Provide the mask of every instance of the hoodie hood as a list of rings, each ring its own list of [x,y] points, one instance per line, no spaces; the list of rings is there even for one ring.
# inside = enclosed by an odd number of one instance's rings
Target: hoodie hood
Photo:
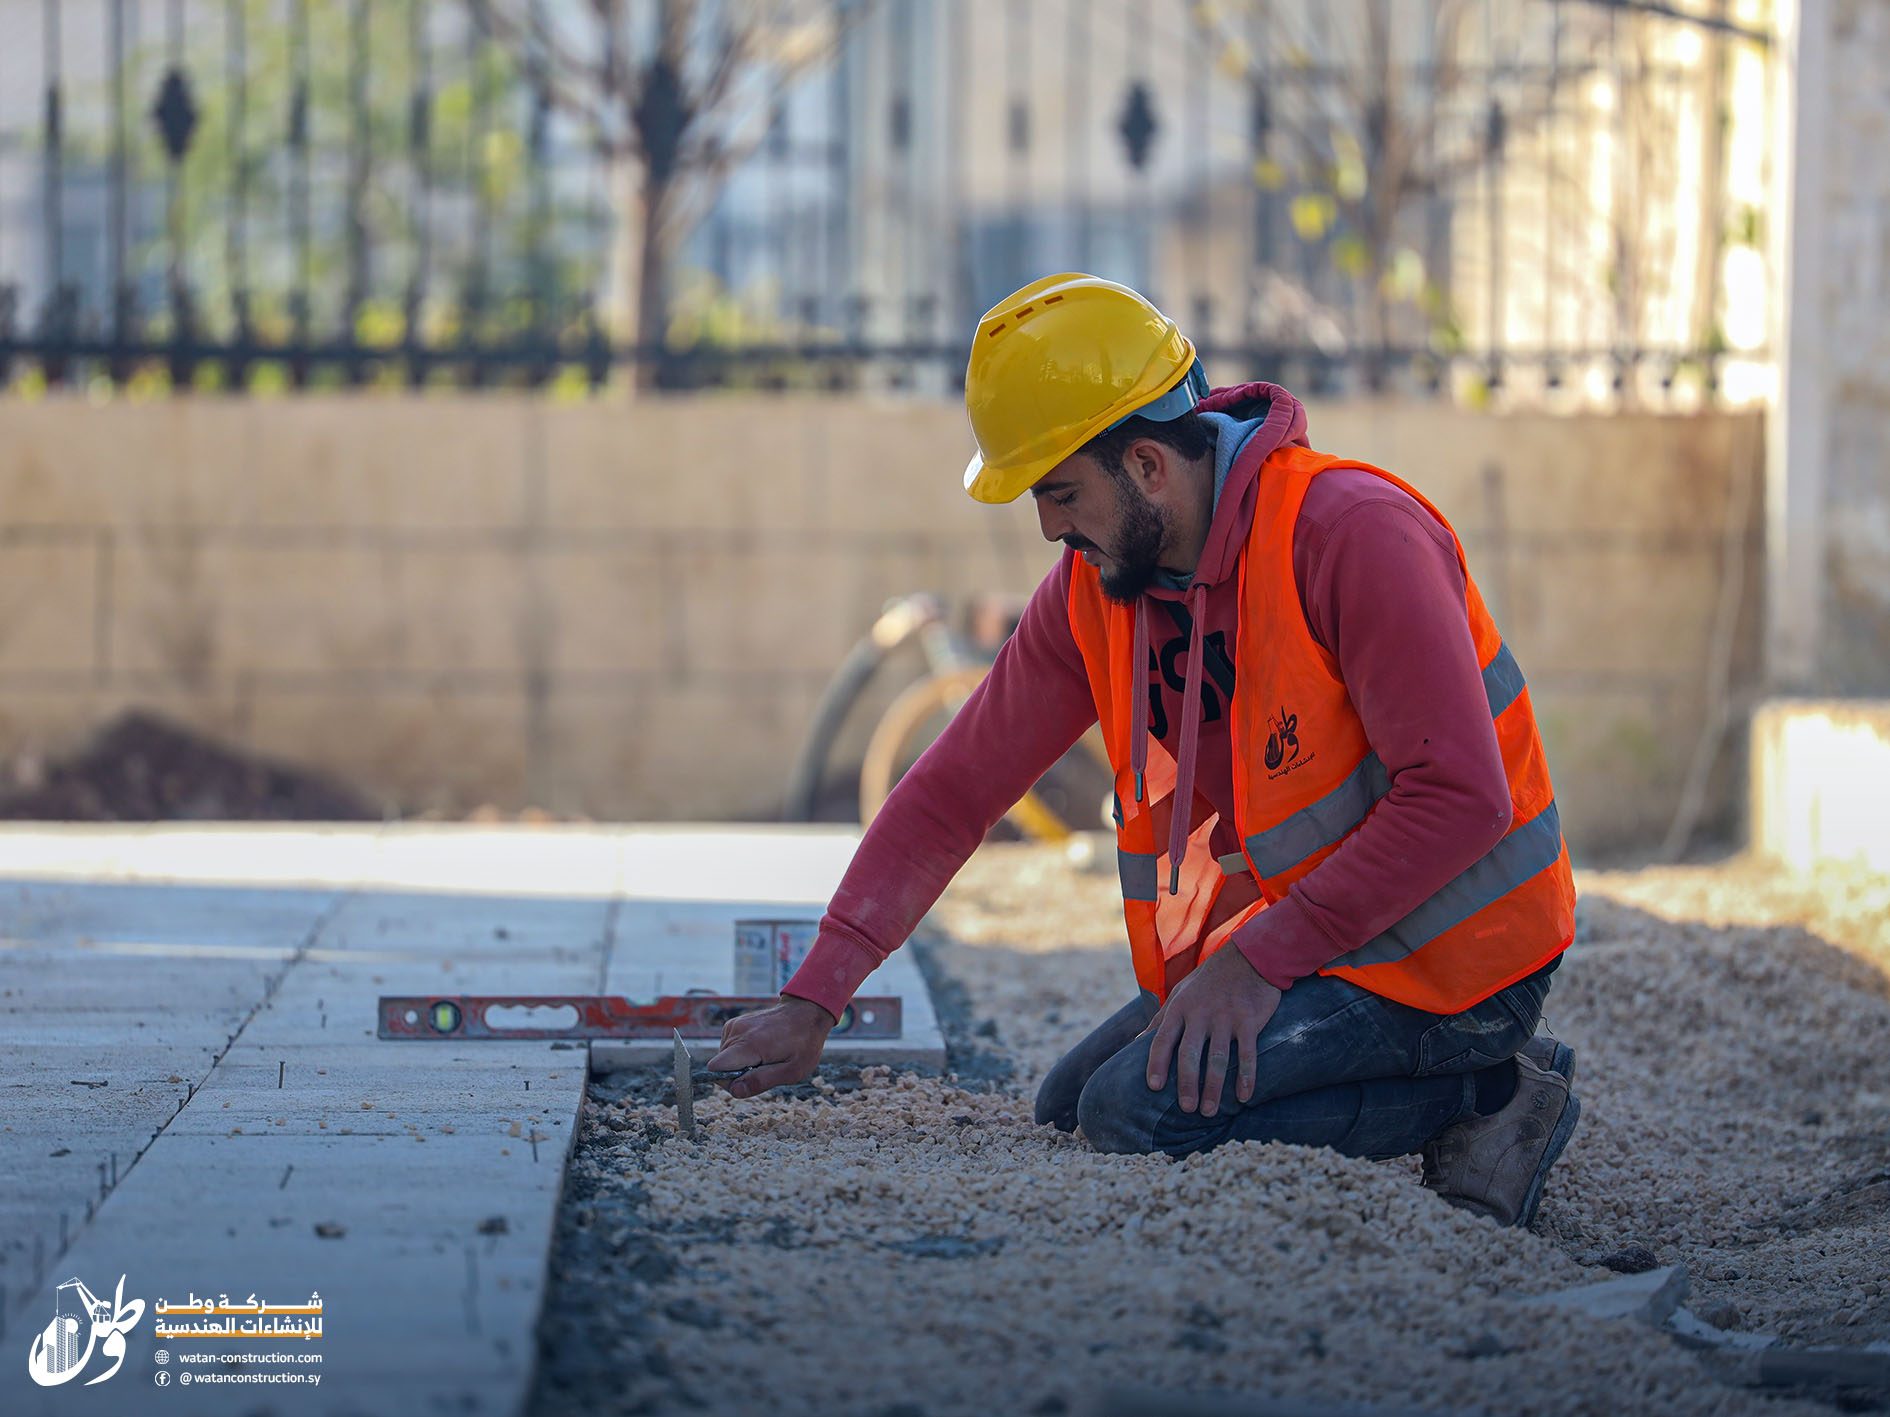
[[[1281,445],[1308,446],[1306,413],[1298,398],[1275,384],[1256,382],[1212,391],[1196,408],[1216,430],[1215,498],[1209,533],[1189,585],[1217,585],[1233,573],[1250,530],[1261,463]]]
[[[1215,493],[1209,532],[1197,565],[1186,587],[1154,586],[1136,603],[1132,682],[1132,765],[1137,802],[1144,800],[1149,724],[1149,599],[1183,600],[1191,616],[1192,631],[1186,665],[1168,855],[1171,863],[1170,893],[1178,894],[1181,862],[1193,827],[1192,816],[1198,748],[1205,612],[1208,590],[1233,576],[1248,536],[1257,500],[1258,472],[1268,456],[1283,445],[1308,446],[1304,406],[1284,388],[1263,381],[1214,390],[1196,406],[1215,430]]]

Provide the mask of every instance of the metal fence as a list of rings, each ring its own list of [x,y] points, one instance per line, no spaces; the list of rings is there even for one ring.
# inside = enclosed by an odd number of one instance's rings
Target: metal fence
[[[0,383],[253,390],[366,384],[551,386],[956,387],[972,322],[1003,293],[1050,269],[1090,269],[1142,287],[1187,326],[1217,376],[1281,376],[1310,390],[1648,398],[1728,398],[1727,369],[1763,363],[1765,123],[1772,74],[1762,0],[657,0],[0,0],[0,348]]]

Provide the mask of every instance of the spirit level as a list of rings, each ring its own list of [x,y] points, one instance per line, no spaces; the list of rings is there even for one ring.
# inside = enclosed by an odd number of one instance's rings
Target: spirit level
[[[387,1040],[423,1041],[663,1039],[678,1031],[685,1038],[720,1038],[724,1024],[738,1015],[779,1003],[775,996],[728,996],[709,993],[661,996],[652,1003],[637,1004],[621,996],[573,995],[458,995],[380,996],[378,1003],[378,1037]],[[855,998],[847,1007],[830,1035],[857,1038],[897,1038],[902,1036],[901,1000],[895,996]]]

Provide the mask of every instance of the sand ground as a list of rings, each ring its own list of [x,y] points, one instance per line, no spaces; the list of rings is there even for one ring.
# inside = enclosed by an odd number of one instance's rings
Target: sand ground
[[[1600,1262],[1637,1246],[1691,1274],[1691,1308],[1722,1328],[1775,1334],[1795,1344],[1857,1347],[1890,1340],[1890,879],[1837,868],[1798,878],[1753,863],[1582,874],[1578,943],[1552,988],[1545,1014],[1577,1051],[1584,1121],[1549,1186],[1534,1233],[1505,1230],[1445,1207],[1419,1185],[1415,1160],[1373,1163],[1302,1148],[1242,1143],[1186,1160],[1105,1156],[1030,1119],[1035,1084],[1063,1050],[1134,993],[1112,870],[1081,869],[1058,848],[989,845],[965,868],[919,943],[949,1025],[955,1077],[939,1080],[866,1069],[751,1101],[699,1100],[700,1139],[682,1140],[660,1079],[594,1083],[573,1172],[546,1323],[537,1411],[848,1413],[887,1417],[1083,1412],[1131,1387],[1458,1413],[1831,1412],[1830,1403],[1733,1388],[1665,1334],[1632,1322],[1549,1317],[1524,1298],[1612,1275]],[[1876,1410],[1874,1397],[1839,1396],[1850,1410]]]

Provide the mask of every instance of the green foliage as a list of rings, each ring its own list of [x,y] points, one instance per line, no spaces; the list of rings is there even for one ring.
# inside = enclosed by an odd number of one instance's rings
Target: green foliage
[[[1370,272],[1372,257],[1369,246],[1361,237],[1348,233],[1336,239],[1333,244],[1331,254],[1334,267],[1343,275],[1353,280],[1361,279]]]
[[[1396,250],[1383,275],[1383,287],[1388,297],[1422,307],[1427,293],[1436,289],[1428,284],[1423,255],[1414,248],[1406,246]]]
[[[1336,128],[1330,138],[1335,157],[1330,173],[1331,189],[1338,198],[1348,203],[1361,202],[1368,190],[1369,176],[1364,154],[1357,139],[1350,130]]]
[[[423,187],[432,193],[430,305],[456,305],[474,279],[466,212],[483,200],[491,214],[492,288],[530,288],[567,307],[587,285],[582,261],[567,254],[532,259],[562,211],[535,212],[531,198],[532,164],[524,136],[530,93],[520,59],[502,43],[486,43],[472,57],[463,44],[433,44],[425,143],[415,150],[410,109],[421,70],[409,34],[410,5],[379,0],[364,6],[362,102],[356,103],[354,7],[345,0],[311,0],[305,50],[279,0],[243,0],[243,93],[230,82],[231,34],[222,22],[194,27],[183,55],[199,117],[188,151],[177,167],[177,207],[160,212],[155,233],[134,252],[134,269],[159,270],[170,262],[173,217],[181,230],[185,275],[203,315],[225,326],[234,316],[229,227],[239,212],[248,235],[251,323],[263,338],[288,338],[287,292],[300,273],[294,219],[302,168],[289,129],[298,83],[307,74],[306,130],[310,147],[308,279],[317,295],[317,332],[338,313],[353,274],[348,192],[350,167],[363,157],[366,177],[358,206],[370,282],[352,332],[372,345],[396,343],[404,324],[396,308],[412,275]],[[126,61],[124,79],[130,123],[135,201],[167,200],[168,163],[150,126],[149,99],[170,63],[162,38],[148,38]],[[111,146],[108,121],[69,144],[76,160],[106,164]],[[112,77],[91,94],[74,95],[88,111],[110,112]],[[519,323],[509,311],[492,319],[495,329]]]
[[[1288,205],[1289,220],[1296,235],[1304,242],[1311,243],[1321,240],[1330,230],[1337,217],[1337,204],[1329,194],[1322,192],[1304,192],[1294,197]]]
[[[787,344],[813,345],[839,333],[774,313],[781,307],[772,290],[764,288],[736,294],[707,271],[685,270],[678,273],[678,293],[671,310],[668,342],[678,350],[726,349]],[[815,390],[824,387],[829,367],[818,358],[784,358],[736,365],[716,380],[719,387],[736,389],[760,387]]]
[[[1335,273],[1358,287],[1376,286],[1370,293],[1390,304],[1410,307],[1424,316],[1431,329],[1433,346],[1447,352],[1462,348],[1463,334],[1437,287],[1429,281],[1422,254],[1407,245],[1393,251],[1375,252],[1366,235],[1352,225],[1370,193],[1371,174],[1357,136],[1342,126],[1334,126],[1325,134],[1331,160],[1302,163],[1290,196],[1288,168],[1274,158],[1262,155],[1254,164],[1250,174],[1257,190],[1283,195],[1288,225],[1297,239],[1308,246],[1323,246]]]
[[[1468,342],[1460,320],[1443,290],[1436,285],[1427,285],[1419,303],[1430,324],[1432,348],[1443,355],[1457,355],[1465,351]]]

